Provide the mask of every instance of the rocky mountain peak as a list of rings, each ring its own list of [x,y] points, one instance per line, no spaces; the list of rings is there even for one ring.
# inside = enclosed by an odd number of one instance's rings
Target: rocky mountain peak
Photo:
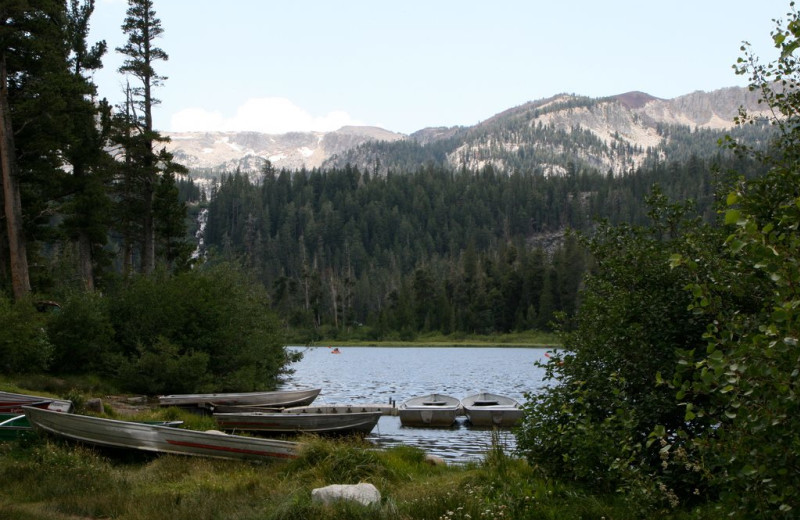
[[[295,132],[277,135],[249,132],[167,133],[172,140],[168,147],[177,160],[191,169],[255,172],[260,171],[267,160],[275,167],[293,170],[351,164],[370,170],[380,163],[384,171],[396,164],[406,169],[429,160],[444,161],[456,168],[480,169],[488,165],[502,169],[535,168],[548,175],[566,172],[568,164],[581,164],[592,168],[622,172],[638,167],[650,156],[667,157],[675,135],[700,129],[719,131],[731,129],[740,106],[757,115],[764,109],[758,102],[758,93],[745,88],[731,87],[708,92],[698,91],[672,99],[662,99],[643,92],[635,91],[598,99],[572,94],[561,94],[508,109],[472,127],[436,127],[422,129],[408,136],[377,127],[361,126],[346,126],[334,132]],[[406,141],[410,146],[392,148],[391,143]],[[377,142],[390,143],[381,147],[369,145]]]

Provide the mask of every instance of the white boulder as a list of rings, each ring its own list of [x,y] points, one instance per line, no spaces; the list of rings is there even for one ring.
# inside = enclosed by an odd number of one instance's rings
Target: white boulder
[[[331,485],[321,488],[316,488],[312,490],[312,502],[320,503],[328,505],[338,500],[344,500],[355,501],[365,505],[380,503],[381,497],[380,493],[374,485],[367,483],[360,483],[355,485]]]

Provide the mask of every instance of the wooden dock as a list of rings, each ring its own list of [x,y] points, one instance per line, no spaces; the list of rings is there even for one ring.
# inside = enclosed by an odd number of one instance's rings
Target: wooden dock
[[[335,404],[311,405],[284,409],[283,413],[343,413],[366,412],[371,412],[380,411],[383,415],[390,416],[394,416],[398,415],[396,404],[394,402],[387,404]]]

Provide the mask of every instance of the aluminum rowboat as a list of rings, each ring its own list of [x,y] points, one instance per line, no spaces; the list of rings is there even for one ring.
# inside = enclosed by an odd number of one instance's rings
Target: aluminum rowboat
[[[461,404],[468,421],[474,426],[488,426],[509,427],[514,426],[522,420],[523,411],[519,402],[510,397],[484,392],[463,398]]]
[[[252,406],[272,408],[281,408],[308,405],[319,395],[321,389],[302,390],[273,391],[263,392],[229,393],[185,394],[166,395],[158,397],[160,406],[199,407],[211,408],[221,406]]]
[[[383,412],[375,411],[374,412],[328,413],[261,413],[257,412],[235,413],[215,413],[214,416],[220,429],[228,431],[250,431],[268,434],[283,434],[310,433],[330,435],[334,434],[343,435],[351,434],[366,435],[373,430],[381,416]]]
[[[457,415],[461,413],[460,401],[453,397],[441,394],[433,394],[429,395],[417,397],[409,399],[402,403],[398,408],[398,413],[402,425],[407,426],[427,426],[450,427],[455,421]]]
[[[279,440],[231,435],[218,432],[205,432],[172,427],[138,423],[90,416],[56,412],[25,406],[24,411],[32,426],[38,430],[76,441],[103,447],[131,449],[152,452],[230,459],[261,460],[278,460],[296,458],[299,447],[298,443]]]

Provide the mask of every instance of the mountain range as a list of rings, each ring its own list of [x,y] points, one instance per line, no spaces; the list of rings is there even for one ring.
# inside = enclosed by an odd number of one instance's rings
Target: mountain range
[[[259,172],[269,160],[274,168],[292,170],[343,166],[349,163],[380,175],[390,170],[409,171],[432,161],[456,168],[479,169],[489,166],[505,170],[532,169],[546,174],[563,174],[574,169],[591,168],[619,174],[639,167],[649,159],[662,160],[681,159],[693,154],[704,156],[717,152],[717,140],[727,133],[740,132],[737,136],[751,141],[765,139],[764,127],[736,128],[733,121],[742,106],[749,114],[765,115],[765,107],[758,104],[759,94],[746,88],[731,87],[708,92],[698,91],[671,99],[661,99],[642,92],[631,92],[603,98],[590,98],[573,94],[561,94],[511,108],[473,126],[428,128],[406,135],[375,127],[345,127],[333,132],[295,132],[277,135],[252,132],[200,132],[164,133],[172,140],[168,145],[176,160],[194,172],[218,173],[228,171]]]

